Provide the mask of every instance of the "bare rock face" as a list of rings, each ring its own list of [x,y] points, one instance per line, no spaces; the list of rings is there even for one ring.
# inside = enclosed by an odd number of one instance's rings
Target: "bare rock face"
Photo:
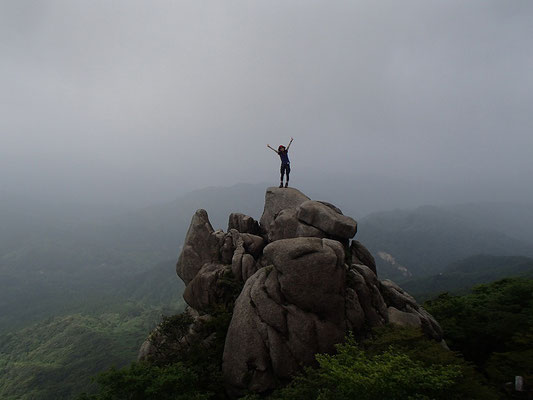
[[[350,264],[360,264],[365,265],[371,269],[377,275],[376,264],[375,259],[365,246],[363,246],[358,240],[353,240],[349,248],[350,260]]]
[[[269,266],[261,269],[249,279],[235,304],[234,314],[227,335],[223,359],[223,374],[232,394],[239,395],[248,390],[260,392],[275,388],[279,381],[286,380],[299,369],[301,364],[311,365],[314,361],[314,354],[321,352],[333,352],[335,344],[342,341],[346,333],[344,301],[345,274],[344,251],[340,243],[328,239],[308,238],[297,238],[277,241],[268,245],[263,252]]]
[[[351,302],[348,311],[349,315],[355,314],[360,315],[362,311],[364,317],[362,325],[359,317],[354,320],[348,319],[348,323],[351,331],[353,331],[355,335],[360,337],[365,335],[371,328],[382,325],[387,322],[387,306],[383,298],[379,289],[379,282],[376,276],[371,269],[363,265],[352,264],[347,273],[348,282],[347,287],[355,292],[357,301]]]
[[[285,209],[295,208],[302,203],[310,199],[298,190],[293,188],[279,188],[271,187],[267,189],[265,197],[265,205],[263,214],[260,220],[261,227],[264,232],[268,232],[270,226],[277,214],[281,211]]]
[[[232,257],[231,264],[231,269],[234,276],[238,281],[244,282],[257,271],[256,260],[252,254],[258,256],[263,247],[263,239],[257,236],[246,234],[240,235],[234,229],[229,233],[231,233],[235,250]]]
[[[189,283],[186,287],[183,297],[186,302],[194,309],[203,311],[208,310],[210,306],[224,303],[227,298],[223,281],[224,277],[231,271],[231,267],[213,263],[206,263]]]
[[[194,215],[187,233],[182,252],[179,257],[176,268],[177,273],[183,281],[187,284],[195,277],[205,263],[219,261],[220,237],[216,235],[209,221],[206,210],[198,210]]]
[[[296,306],[304,311],[316,313],[320,318],[342,324],[344,317],[344,291],[346,275],[344,265],[344,249],[340,243],[329,239],[307,238],[297,238],[277,241],[270,244],[264,249],[264,255],[269,265],[273,265],[280,274],[279,279],[281,293],[287,302]]]
[[[205,329],[213,311],[222,307],[231,319],[226,336],[222,364],[223,377],[229,394],[234,397],[249,391],[263,393],[278,387],[304,366],[315,365],[315,353],[333,353],[335,344],[342,342],[350,330],[358,340],[368,338],[374,327],[389,324],[419,328],[429,337],[441,342],[443,333],[437,322],[407,293],[390,280],[379,281],[373,256],[360,242],[350,239],[357,233],[357,223],[332,204],[312,200],[294,188],[267,188],[264,211],[259,224],[251,217],[237,213],[230,214],[227,232],[213,230],[205,210],[198,210],[193,216],[176,269],[186,285],[184,298],[191,308],[187,312],[191,320],[171,339],[161,327],[155,331],[141,349],[139,358],[151,361],[161,357],[161,348],[179,352],[186,351],[191,341],[204,343],[208,346],[213,334]]]
[[[343,215],[342,211],[336,206],[328,202],[322,201],[317,201],[320,203],[330,208],[337,213]]]
[[[420,327],[426,335],[438,341],[442,341],[443,333],[441,327],[433,317],[422,307],[417,304],[415,299],[393,282],[389,280],[380,281],[381,292],[388,306],[388,322],[401,326]]]
[[[357,224],[355,220],[340,213],[336,209],[321,202],[309,200],[303,203],[297,208],[296,216],[299,220],[324,232],[329,236],[344,239],[350,239],[357,233]]]
[[[343,215],[340,209],[330,203],[317,201],[307,200],[298,195],[294,201],[291,196],[291,201],[273,201],[277,198],[273,194],[269,195],[270,188],[267,192],[267,197],[270,201],[270,206],[265,205],[265,210],[261,219],[263,229],[267,234],[269,242],[284,239],[302,237],[309,237],[328,238],[340,240],[347,240],[354,236],[357,230],[357,225],[356,221],[349,217]],[[284,189],[280,189],[283,194]],[[275,207],[271,206],[275,203]],[[282,209],[278,208],[286,207]]]
[[[241,233],[247,233],[255,235],[260,235],[260,230],[259,223],[249,216],[239,213],[233,213],[229,215],[228,228],[228,233],[231,229],[235,229]]]
[[[269,227],[268,234],[268,240],[271,242],[278,240],[291,238],[304,237],[313,237],[322,238],[326,237],[326,233],[315,227],[307,224],[299,220],[296,215],[298,210],[296,209],[284,209],[278,213]]]
[[[239,282],[244,282],[258,270],[257,260],[262,254],[265,244],[264,239],[260,236],[249,233],[242,233],[232,227],[228,233],[213,230],[205,210],[198,210],[194,215],[187,233],[184,246],[177,263],[176,272],[186,284],[184,299],[193,309],[206,312],[213,306],[223,304],[229,298],[227,279],[233,279]],[[258,231],[258,225],[256,221],[242,214],[232,214],[229,225],[244,230]]]
[[[243,245],[246,252],[252,255],[255,259],[259,258],[262,254],[263,249],[265,246],[265,242],[261,236],[254,235],[252,234],[244,233],[240,235],[243,241]]]

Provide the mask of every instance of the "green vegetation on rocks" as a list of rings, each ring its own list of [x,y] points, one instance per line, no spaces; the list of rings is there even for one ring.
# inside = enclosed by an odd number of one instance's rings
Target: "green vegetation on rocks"
[[[318,368],[308,367],[287,386],[269,395],[246,395],[244,399],[299,400],[389,399],[478,399],[489,400],[497,398],[484,383],[484,379],[466,362],[434,341],[427,339],[419,330],[389,327],[374,331],[374,338],[357,344],[352,336],[348,336],[345,343],[337,346],[337,353],[333,355],[321,354],[316,356]],[[100,388],[98,394],[90,396],[82,396],[80,400],[156,399],[227,399],[222,383],[209,368],[210,356],[200,352],[195,360],[186,359],[162,366],[145,363],[135,363],[121,370],[112,369],[100,375],[96,380]],[[172,381],[173,386],[165,385]]]

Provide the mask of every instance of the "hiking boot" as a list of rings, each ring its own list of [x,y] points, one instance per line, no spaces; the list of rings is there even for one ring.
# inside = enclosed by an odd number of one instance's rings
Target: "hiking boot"
[[[281,182],[279,186],[279,188],[283,188],[283,183]]]
[[[288,186],[288,182],[285,183],[285,188],[289,187]]]

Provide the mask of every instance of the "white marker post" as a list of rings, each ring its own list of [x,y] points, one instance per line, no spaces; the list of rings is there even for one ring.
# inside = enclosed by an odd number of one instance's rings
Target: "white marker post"
[[[524,390],[524,380],[522,376],[515,376],[515,390],[521,392]]]

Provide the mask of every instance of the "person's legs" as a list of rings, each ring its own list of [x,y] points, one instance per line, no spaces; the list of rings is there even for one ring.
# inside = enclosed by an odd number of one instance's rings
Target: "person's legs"
[[[280,186],[278,187],[282,188],[283,186],[283,181],[285,170],[285,166],[283,163],[280,168]]]
[[[286,174],[286,180],[285,187],[288,187],[289,178],[290,170],[290,164],[286,164],[286,170],[285,168]]]

